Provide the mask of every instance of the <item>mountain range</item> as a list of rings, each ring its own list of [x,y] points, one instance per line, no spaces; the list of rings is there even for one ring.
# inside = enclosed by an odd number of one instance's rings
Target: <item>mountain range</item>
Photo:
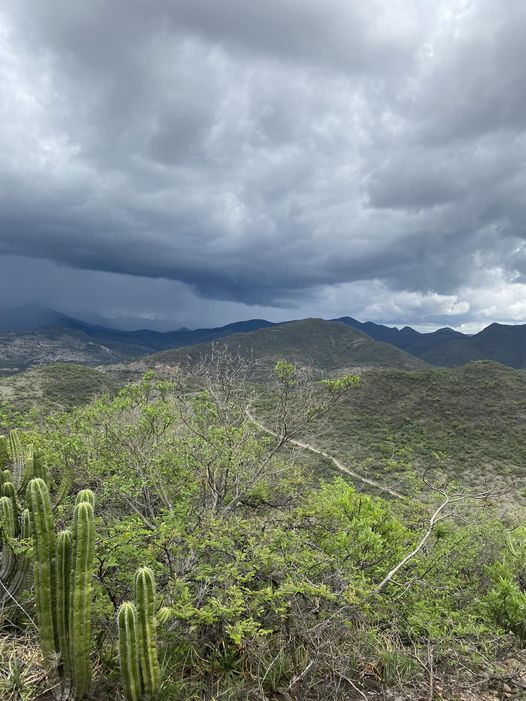
[[[300,365],[327,371],[354,371],[366,368],[395,368],[405,370],[417,370],[429,367],[425,362],[388,343],[377,341],[358,329],[351,328],[343,323],[316,319],[304,319],[275,325],[248,332],[231,334],[216,340],[216,344],[224,345],[232,351],[252,360],[256,368],[265,373],[280,359],[285,359]],[[150,366],[168,364],[182,364],[191,363],[209,354],[213,345],[208,343],[172,349],[143,358],[142,362]]]
[[[526,325],[506,325],[494,323],[475,335],[469,336],[450,328],[443,328],[431,333],[421,333],[410,327],[397,328],[371,322],[361,322],[348,316],[326,321],[313,319],[276,323],[260,319],[251,319],[213,328],[185,329],[163,332],[147,329],[129,331],[84,321],[36,304],[29,304],[21,307],[0,309],[0,374],[11,374],[20,370],[56,362],[72,362],[95,366],[131,360],[170,350],[197,345],[232,337],[228,344],[260,353],[264,347],[269,358],[281,353],[318,366],[335,367],[336,357],[341,366],[395,367],[400,369],[421,368],[426,364],[442,367],[455,367],[474,360],[492,360],[517,369],[526,368]],[[342,330],[334,331],[335,325],[362,335],[344,336]],[[101,322],[112,322],[101,317]]]

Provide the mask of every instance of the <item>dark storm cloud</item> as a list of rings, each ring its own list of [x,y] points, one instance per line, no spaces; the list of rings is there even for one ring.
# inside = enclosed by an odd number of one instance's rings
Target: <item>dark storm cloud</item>
[[[475,290],[493,283],[509,306],[504,287],[521,284],[524,278],[526,117],[524,83],[526,13],[522,2],[440,0],[436,3],[332,0],[271,0],[267,2],[184,0],[116,0],[91,2],[8,0],[0,15],[0,254],[46,260],[81,270],[133,277],[184,283],[195,297],[291,309],[308,299],[322,311],[337,308],[331,291],[354,285],[351,297],[379,318],[393,294],[408,314],[467,314]],[[375,290],[379,309],[369,309],[364,284]]]

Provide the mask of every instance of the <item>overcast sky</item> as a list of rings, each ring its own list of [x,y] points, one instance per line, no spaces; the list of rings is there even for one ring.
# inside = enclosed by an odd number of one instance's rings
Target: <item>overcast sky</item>
[[[159,317],[192,327],[263,316],[271,320],[348,314],[364,320],[475,330],[495,320],[510,323],[526,322],[526,3],[522,0],[241,0],[45,0],[4,0],[0,8],[0,299],[4,305],[34,300],[69,311],[88,310],[110,316]]]

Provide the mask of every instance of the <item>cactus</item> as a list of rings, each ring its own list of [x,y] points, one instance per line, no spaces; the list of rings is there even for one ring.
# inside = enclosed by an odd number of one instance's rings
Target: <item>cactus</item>
[[[34,477],[39,477],[43,479],[49,487],[50,481],[50,477],[48,469],[46,465],[42,462],[40,454],[36,451],[33,456],[32,475]]]
[[[28,574],[30,567],[30,559],[27,553],[20,552],[15,556],[11,555],[9,558],[10,564],[9,571],[5,572],[5,576],[0,576],[2,585],[0,593],[0,604],[3,610],[6,605],[14,602],[26,583]],[[30,513],[27,509],[22,512],[19,524],[15,524],[14,528],[19,531],[23,541],[30,539]],[[2,571],[6,562],[6,553],[3,551],[2,560]],[[4,543],[3,549],[8,548],[8,543]]]
[[[27,481],[33,476],[36,456],[31,445],[24,450],[17,430],[12,430],[8,438],[0,435],[0,493],[2,504],[3,535],[4,539],[2,547],[2,560],[0,568],[0,606],[3,608],[10,599],[13,603],[17,595],[25,583],[30,561],[28,556],[24,551],[24,547],[17,547],[15,542],[20,536],[24,541],[30,537],[30,512],[26,510],[21,513],[19,505],[19,494],[25,490]],[[10,501],[12,507],[8,507],[6,499]]]
[[[137,570],[135,578],[135,594],[138,617],[139,646],[140,664],[145,698],[152,701],[157,700],[160,683],[160,671],[157,652],[155,610],[155,582],[152,570],[146,566]]]
[[[135,577],[135,605],[130,602],[126,602],[120,606],[118,616],[119,638],[119,648],[121,672],[125,694],[127,701],[137,701],[141,700],[154,701],[158,699],[160,684],[160,669],[158,660],[156,636],[155,601],[155,582],[152,570],[146,566],[137,570]]]
[[[9,434],[9,450],[12,466],[12,480],[16,488],[19,489],[22,485],[26,463],[24,451],[18,431],[14,428]]]
[[[55,618],[54,614],[55,574],[53,566],[55,555],[55,538],[54,523],[48,488],[42,478],[34,478],[28,484],[27,493],[31,514],[31,526],[33,541],[33,562],[34,572],[35,602],[40,638],[41,649],[45,665],[49,668],[53,667],[56,653],[55,636]]]
[[[0,489],[5,482],[9,482],[13,483],[17,493],[22,493],[26,491],[27,485],[30,479],[37,477],[41,477],[49,485],[49,475],[46,466],[42,464],[39,454],[34,449],[33,443],[24,447],[21,442],[20,435],[16,428],[10,432],[8,440],[5,436],[0,436]]]
[[[9,462],[8,443],[7,437],[4,435],[0,435],[0,470],[4,470],[7,466]]]
[[[0,579],[7,588],[9,578],[12,573],[15,561],[14,554],[11,546],[11,542],[16,536],[17,525],[15,519],[15,514],[12,501],[7,495],[0,498],[0,522],[1,526],[3,543],[2,548],[2,563],[0,569]]]
[[[82,489],[77,495],[75,504],[77,505],[82,502],[90,503],[94,510],[95,505],[95,496],[92,490],[88,489]]]
[[[133,603],[129,602],[124,602],[120,607],[118,613],[119,645],[119,652],[121,672],[121,676],[123,683],[125,696],[128,701],[140,701],[142,696],[142,690],[138,644],[138,621],[137,610]]]
[[[57,589],[56,604],[56,623],[58,648],[62,665],[62,671],[63,683],[67,696],[70,690],[72,681],[70,648],[69,641],[69,605],[72,573],[71,569],[72,547],[72,535],[70,530],[65,530],[58,533],[56,543],[56,585]]]
[[[19,511],[17,499],[17,494],[14,486],[12,482],[5,481],[3,485],[1,491],[3,496],[8,497],[12,501],[15,523],[16,524],[14,536],[18,535],[19,530],[18,523],[19,515]]]
[[[35,452],[32,443],[25,448],[23,452],[24,457],[22,477],[19,487],[21,491],[25,490],[30,479],[36,476],[34,471]]]
[[[27,509],[23,511],[20,520],[15,515],[15,511],[13,507],[13,502],[9,497],[5,496],[0,499],[0,522],[3,536],[2,555],[2,563],[0,567],[0,606],[3,611],[5,606],[13,602],[26,583],[30,561],[28,555],[22,551],[15,554],[12,547],[18,533],[24,541],[30,537],[30,515]]]
[[[89,688],[91,673],[89,655],[90,647],[91,587],[93,568],[95,537],[94,515],[93,511],[94,495],[87,490],[83,490],[81,499],[75,507],[72,530],[61,531],[55,539],[54,527],[48,488],[42,478],[33,478],[28,485],[28,496],[31,507],[34,552],[35,598],[42,653],[47,666],[53,672],[58,672],[62,678],[62,694],[64,698],[83,699]]]
[[[90,648],[91,612],[91,594],[95,539],[95,531],[93,507],[89,500],[77,502],[74,513],[73,529],[72,574],[70,598],[69,621],[70,650],[72,665],[72,674],[75,693],[75,698],[82,698],[86,693],[89,687],[91,673],[89,657]]]

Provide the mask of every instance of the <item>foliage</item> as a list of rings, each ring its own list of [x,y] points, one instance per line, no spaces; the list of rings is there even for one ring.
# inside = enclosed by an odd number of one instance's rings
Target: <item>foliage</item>
[[[360,382],[321,420],[317,420],[299,437],[308,440],[311,433],[316,436],[316,443],[345,463],[355,465],[359,471],[384,479],[390,485],[408,491],[413,486],[405,487],[409,473],[431,471],[475,489],[482,489],[489,483],[496,491],[511,487],[514,499],[526,485],[523,465],[526,460],[526,430],[523,418],[526,408],[526,374],[491,362],[476,362],[460,368],[406,372],[394,369],[368,370],[360,373]],[[270,415],[272,404],[263,396],[259,413],[265,417],[268,405]]]
[[[48,523],[49,540],[36,535],[32,554],[43,567],[35,580],[38,624],[54,606],[42,591],[42,578],[49,580],[54,533],[72,521],[88,535],[85,554],[93,553],[91,488],[97,495],[96,555],[91,565],[70,580],[78,607],[92,604],[91,629],[78,627],[82,640],[76,638],[78,661],[84,671],[88,646],[96,663],[92,687],[95,697],[117,698],[123,688],[127,698],[136,701],[146,694],[159,700],[297,698],[312,701],[324,698],[352,699],[371,676],[385,684],[419,684],[426,676],[419,655],[435,649],[437,664],[450,664],[452,648],[465,667],[477,653],[491,658],[490,641],[501,640],[509,629],[521,640],[526,569],[526,539],[520,529],[511,530],[487,502],[482,510],[466,506],[463,520],[455,520],[455,510],[446,511],[426,544],[382,591],[377,585],[419,542],[436,502],[388,501],[360,492],[345,478],[320,480],[299,462],[289,441],[362,387],[354,375],[329,379],[278,360],[271,379],[269,394],[273,399],[272,435],[261,433],[250,414],[256,398],[252,388],[243,382],[244,360],[220,356],[192,376],[179,372],[167,381],[148,373],[140,383],[127,385],[113,398],[106,395],[68,413],[53,415],[19,433],[22,447],[30,445],[49,472],[49,488],[38,478],[30,483],[35,532]],[[70,536],[63,530],[57,539],[59,572],[66,569]],[[144,640],[149,640],[149,690],[145,685]],[[73,548],[71,562],[92,560]],[[53,634],[48,634],[45,653],[51,658]],[[20,628],[28,628],[28,617],[20,612]],[[68,598],[59,587],[58,602]]]

